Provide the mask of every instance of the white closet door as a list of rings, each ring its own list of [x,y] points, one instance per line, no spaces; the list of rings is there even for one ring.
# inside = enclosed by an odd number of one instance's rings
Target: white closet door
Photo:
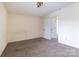
[[[46,18],[48,19],[45,19],[44,24],[44,33],[43,37],[46,39],[49,39],[50,41],[51,37],[51,22],[50,18]]]
[[[57,27],[56,29],[57,25],[57,17],[55,15],[54,17],[46,18],[44,22],[44,33],[43,37],[50,40],[53,38],[57,38]]]
[[[57,38],[57,16],[53,16],[51,19],[51,38]]]

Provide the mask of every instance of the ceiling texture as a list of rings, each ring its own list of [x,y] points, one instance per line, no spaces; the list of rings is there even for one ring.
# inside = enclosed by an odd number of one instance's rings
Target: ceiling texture
[[[69,2],[45,2],[42,4],[44,5],[39,8],[37,8],[36,2],[5,2],[5,5],[9,13],[13,13],[25,15],[38,16],[45,16],[52,12],[53,12],[59,9],[67,6],[73,3]]]

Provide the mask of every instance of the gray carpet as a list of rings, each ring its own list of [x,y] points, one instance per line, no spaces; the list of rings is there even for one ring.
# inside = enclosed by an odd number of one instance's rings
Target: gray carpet
[[[38,39],[36,39],[23,41],[11,43],[8,44],[6,48],[1,57],[75,57],[79,56],[79,49],[74,48],[66,45],[61,44],[57,42],[57,39],[48,40],[40,38]]]

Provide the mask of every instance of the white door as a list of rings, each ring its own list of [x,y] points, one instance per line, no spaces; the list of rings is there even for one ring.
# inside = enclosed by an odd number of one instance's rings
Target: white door
[[[46,40],[47,39],[51,40],[53,38],[57,38],[57,27],[56,29],[57,25],[57,17],[56,16],[49,18],[45,19],[44,24],[44,32],[43,36]]]
[[[53,16],[51,19],[51,40],[53,38],[57,38],[57,16]]]
[[[49,18],[47,18],[46,20],[45,18],[44,25],[44,31],[43,36],[45,39],[49,39],[50,41],[51,37],[51,23],[50,25],[51,22]]]

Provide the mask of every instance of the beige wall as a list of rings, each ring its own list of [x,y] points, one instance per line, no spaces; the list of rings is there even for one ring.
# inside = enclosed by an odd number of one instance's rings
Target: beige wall
[[[7,36],[6,32],[7,34],[7,28],[6,30],[7,26],[6,28],[7,24],[7,19],[6,21],[7,17],[7,13],[4,5],[2,4],[4,3],[0,3],[0,55],[1,55],[5,48],[7,44],[7,38],[6,34]]]
[[[63,8],[62,9],[50,14],[51,15],[49,15],[46,17],[58,16],[58,23],[57,27],[58,37],[59,42],[73,47],[79,48],[79,3],[75,3],[67,7]]]
[[[39,17],[31,16],[26,16],[15,14],[11,14],[10,12],[8,19],[8,42],[12,42],[17,41],[30,39],[35,38],[42,37],[43,24],[43,20]]]

